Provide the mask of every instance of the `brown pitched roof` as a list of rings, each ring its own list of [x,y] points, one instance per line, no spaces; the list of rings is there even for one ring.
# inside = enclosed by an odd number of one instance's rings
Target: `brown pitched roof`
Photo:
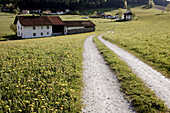
[[[93,22],[89,21],[82,21],[81,23],[85,26],[91,26],[89,27],[96,26]]]
[[[18,19],[19,20],[22,26],[35,26],[50,25],[66,25],[68,27],[75,27],[84,26],[88,26],[93,27],[91,26],[96,26],[93,22],[89,21],[62,21],[60,17],[56,16],[17,16],[15,19],[14,24],[17,24]]]
[[[75,27],[82,26],[84,25],[80,22],[82,21],[63,21],[67,27]]]
[[[64,24],[60,17],[56,16],[48,16],[49,19],[52,23],[52,25],[64,25]]]
[[[22,26],[34,26],[49,25],[64,25],[64,24],[60,18],[61,17],[55,16],[50,16],[52,17],[48,16],[17,16],[15,19],[14,24],[17,24],[17,20],[19,20]]]
[[[86,26],[96,26],[93,22],[89,21],[63,21],[67,27],[73,27]]]

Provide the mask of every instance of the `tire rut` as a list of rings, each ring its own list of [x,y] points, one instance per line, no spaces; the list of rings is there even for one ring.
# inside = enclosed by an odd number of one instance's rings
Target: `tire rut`
[[[102,35],[97,38],[103,43],[111,50],[115,53],[124,61],[131,67],[132,71],[136,74],[145,82],[147,86],[151,88],[161,100],[163,100],[168,107],[169,109],[170,107],[170,80],[157,71],[155,70],[151,67],[140,60],[124,50],[113,44],[103,39],[102,36]]]
[[[120,86],[116,77],[110,69],[105,63],[106,63],[103,58],[100,54],[97,48],[93,42],[92,39],[94,36],[90,36],[85,40],[84,47],[84,51],[83,58],[84,56],[83,69],[84,67],[83,76],[83,80],[85,84],[83,92],[83,99],[85,107],[82,110],[83,113],[89,112],[94,113],[129,113],[134,112],[130,106],[130,104],[124,99],[123,95],[124,94],[120,92]]]

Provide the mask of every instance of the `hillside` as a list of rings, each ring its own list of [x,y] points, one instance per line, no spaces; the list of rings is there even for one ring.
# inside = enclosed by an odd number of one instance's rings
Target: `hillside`
[[[113,7],[117,8],[120,7],[124,7],[124,0],[49,0],[51,1],[45,0],[40,0],[42,1],[36,0],[12,0],[14,1],[8,0],[1,0],[0,3],[1,4],[5,5],[6,4],[12,3],[15,4],[15,7],[19,6],[20,9],[41,9],[45,8],[54,9],[59,9],[61,10],[66,8],[73,9],[86,9],[100,8]],[[127,0],[129,4],[135,4],[139,5],[144,4],[148,4],[148,1],[150,0]]]

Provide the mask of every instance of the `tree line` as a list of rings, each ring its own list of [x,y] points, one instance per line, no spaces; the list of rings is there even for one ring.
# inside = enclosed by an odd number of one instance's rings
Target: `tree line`
[[[91,9],[96,8],[113,7],[118,8],[120,7],[124,7],[124,2],[127,1],[128,4],[148,4],[150,0],[0,0],[0,4],[4,4],[3,5],[12,3],[16,7],[18,6],[21,10],[24,9],[40,9],[44,8],[57,9],[65,9],[67,8],[72,9]],[[166,0],[154,0],[154,2],[159,4],[161,5],[166,4]]]

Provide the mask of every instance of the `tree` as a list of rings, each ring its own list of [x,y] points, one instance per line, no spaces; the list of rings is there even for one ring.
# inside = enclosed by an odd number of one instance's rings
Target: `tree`
[[[12,31],[16,33],[14,34],[17,34],[17,26],[14,24],[12,24],[9,26]]]
[[[95,18],[97,15],[97,11],[93,11],[95,12],[93,14]]]
[[[127,8],[127,11],[131,11],[131,7],[129,5]]]
[[[20,9],[17,5],[17,11],[20,12]]]
[[[153,0],[149,0],[149,7],[154,7],[155,5]]]
[[[119,8],[118,15],[118,19],[121,20],[122,18],[123,12],[121,8]]]
[[[169,12],[170,10],[170,4],[168,4],[166,8],[167,12]]]
[[[127,1],[125,0],[124,3],[126,10],[127,8]]]
[[[19,13],[17,9],[13,9],[13,13],[18,14]]]

